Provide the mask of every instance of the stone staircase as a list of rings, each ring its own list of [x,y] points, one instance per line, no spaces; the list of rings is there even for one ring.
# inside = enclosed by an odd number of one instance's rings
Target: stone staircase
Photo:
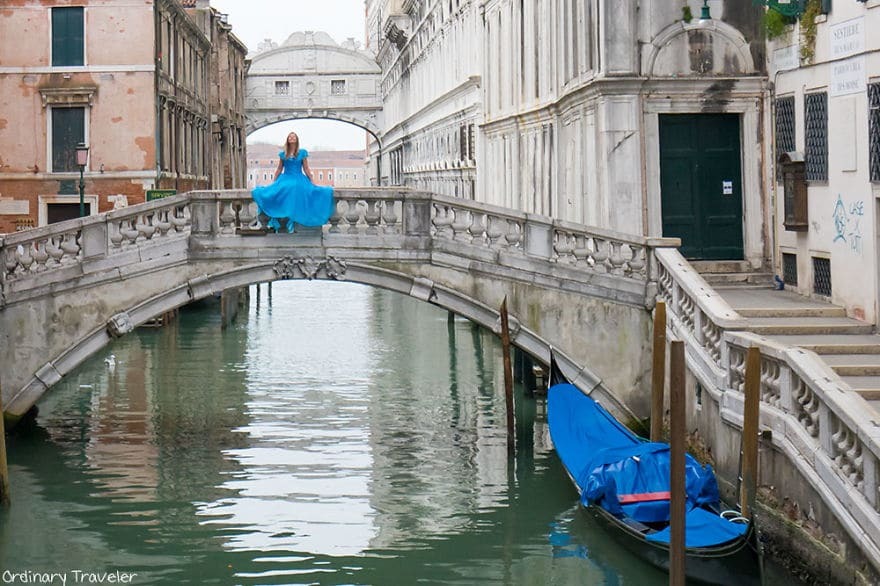
[[[819,300],[808,298],[790,291],[775,289],[772,273],[752,271],[747,263],[735,261],[714,262],[698,261],[691,264],[730,306],[749,322],[749,330],[780,343],[804,348],[815,352],[850,386],[880,413],[880,335],[875,335],[875,325],[847,317],[844,308]]]

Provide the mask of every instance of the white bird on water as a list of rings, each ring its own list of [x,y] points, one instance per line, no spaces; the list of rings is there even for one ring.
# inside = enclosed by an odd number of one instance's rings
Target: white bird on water
[[[105,358],[105,362],[107,366],[108,370],[112,371],[111,372],[115,370],[116,364],[116,359],[114,354],[112,354],[107,358]]]

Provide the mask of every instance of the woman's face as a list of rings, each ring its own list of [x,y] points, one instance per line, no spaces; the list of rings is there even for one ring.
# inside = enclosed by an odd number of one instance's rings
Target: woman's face
[[[298,144],[298,137],[295,132],[294,134],[293,132],[288,135],[287,139],[287,143],[290,144]]]

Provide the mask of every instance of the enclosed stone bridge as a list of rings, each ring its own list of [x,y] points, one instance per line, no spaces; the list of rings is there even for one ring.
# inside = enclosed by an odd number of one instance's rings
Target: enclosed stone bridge
[[[689,424],[711,448],[723,486],[731,497],[737,473],[742,421],[745,353],[751,345],[761,348],[762,485],[779,487],[826,532],[835,535],[846,558],[868,576],[880,576],[880,427],[864,404],[812,351],[782,346],[748,331],[748,324],[710,288],[673,247],[675,241],[635,237],[459,199],[413,191],[374,189],[337,189],[337,208],[326,227],[269,234],[262,226],[254,203],[246,191],[194,192],[102,214],[0,237],[0,388],[7,417],[23,416],[53,384],[111,341],[157,315],[227,289],[284,279],[344,280],[393,290],[452,311],[499,332],[499,304],[508,296],[514,344],[545,362],[551,345],[561,351],[562,368],[575,384],[603,400],[619,417],[647,416],[652,308],[657,298],[665,300],[669,312],[668,337],[686,342]],[[774,532],[786,535],[784,524]]]
[[[278,122],[303,118],[321,118],[346,122],[362,127],[379,140],[382,123],[383,104],[379,89],[381,69],[369,52],[362,50],[351,40],[339,45],[324,32],[298,32],[292,34],[282,45],[264,44],[259,52],[253,56],[247,73],[245,97],[246,129],[248,133]]]

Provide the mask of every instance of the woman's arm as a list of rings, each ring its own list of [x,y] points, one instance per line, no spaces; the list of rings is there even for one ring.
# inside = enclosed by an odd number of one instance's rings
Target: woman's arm
[[[274,175],[273,181],[277,180],[283,169],[283,161],[279,159],[279,162]]]
[[[304,174],[308,177],[311,182],[315,182],[313,180],[312,173],[309,166],[307,158],[303,160],[303,164],[302,166]]]

